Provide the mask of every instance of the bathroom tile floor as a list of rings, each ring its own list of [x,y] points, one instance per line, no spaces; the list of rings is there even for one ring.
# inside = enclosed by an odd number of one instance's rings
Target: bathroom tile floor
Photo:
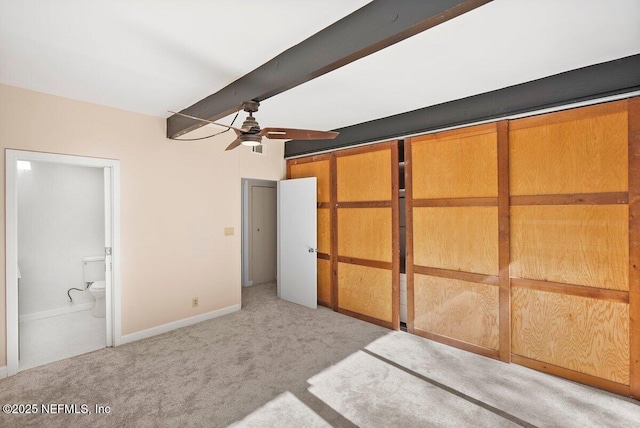
[[[20,322],[20,354],[19,367],[21,371],[103,348],[106,346],[106,335],[105,318],[99,318],[93,317],[91,309],[42,319]]]

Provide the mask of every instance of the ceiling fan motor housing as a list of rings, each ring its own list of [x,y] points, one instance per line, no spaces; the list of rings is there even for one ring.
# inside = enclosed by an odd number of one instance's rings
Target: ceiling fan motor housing
[[[261,130],[258,123],[253,116],[249,115],[243,123],[242,125],[242,129],[247,131],[248,132],[253,133],[257,133]]]

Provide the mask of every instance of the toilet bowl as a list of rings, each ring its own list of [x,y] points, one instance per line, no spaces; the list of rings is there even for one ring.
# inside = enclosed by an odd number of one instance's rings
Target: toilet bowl
[[[105,291],[106,285],[104,280],[100,280],[92,283],[89,287],[89,291],[95,299],[95,303],[92,312],[92,316],[102,318],[106,316],[105,295]]]

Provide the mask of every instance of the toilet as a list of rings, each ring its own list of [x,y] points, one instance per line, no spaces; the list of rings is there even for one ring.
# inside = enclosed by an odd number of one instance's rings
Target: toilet
[[[83,257],[83,278],[85,283],[89,285],[88,290],[95,299],[95,302],[92,310],[92,314],[94,317],[103,318],[106,316],[106,311],[105,296],[106,292],[105,273],[105,260],[104,256],[95,256],[91,257]]]
[[[95,303],[91,314],[95,317],[104,318],[106,315],[106,309],[105,298],[106,284],[104,280],[100,280],[92,283],[89,287],[89,291],[95,299]]]

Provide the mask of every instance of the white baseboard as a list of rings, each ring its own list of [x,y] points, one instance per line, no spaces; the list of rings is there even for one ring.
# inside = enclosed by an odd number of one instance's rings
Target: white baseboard
[[[154,336],[161,334],[180,328],[188,326],[235,312],[241,310],[241,304],[231,306],[206,313],[162,325],[148,329],[122,336],[118,344],[119,345],[128,343]]]
[[[0,366],[0,379],[6,378],[8,375],[7,367],[6,366],[2,366],[1,368]]]
[[[93,308],[94,302],[86,302],[88,303],[76,304],[70,306],[61,308],[57,308],[52,310],[44,311],[20,316],[20,322],[30,321],[47,318],[60,315],[81,311],[91,309]]]

